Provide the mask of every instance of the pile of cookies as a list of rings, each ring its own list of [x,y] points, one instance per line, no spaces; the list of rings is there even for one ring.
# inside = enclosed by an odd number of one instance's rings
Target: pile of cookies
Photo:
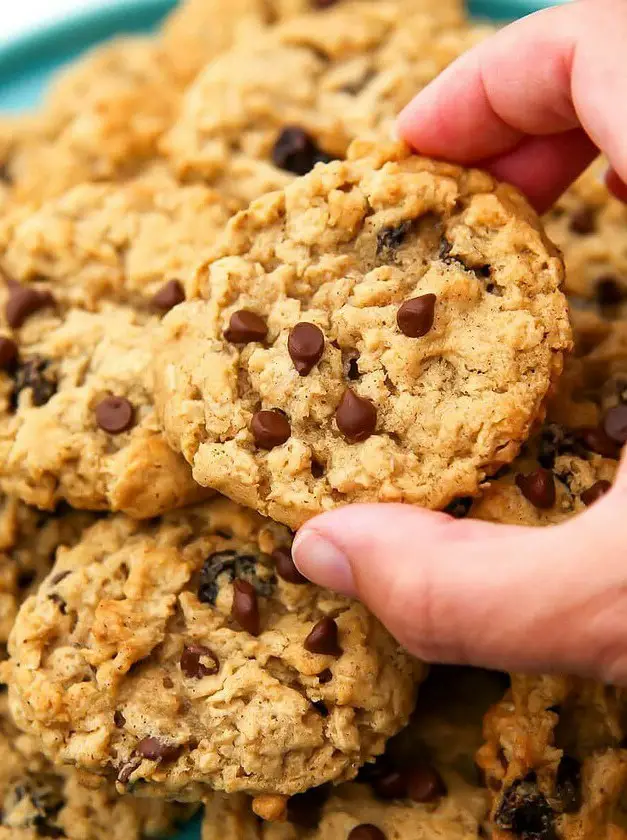
[[[293,531],[314,515],[354,501],[404,502],[486,520],[541,526],[563,521],[594,503],[611,486],[627,422],[626,213],[592,170],[553,209],[542,224],[520,194],[480,172],[426,160],[387,140],[397,111],[449,63],[492,31],[468,22],[457,0],[186,0],[154,36],[107,43],[63,72],[37,113],[0,122],[0,647],[2,767],[0,771],[0,838],[132,839],[173,830],[204,805],[203,840],[373,840],[501,838],[576,840],[624,837],[625,698],[619,690],[582,680],[431,667],[407,654],[361,604],[306,582],[290,559]]]

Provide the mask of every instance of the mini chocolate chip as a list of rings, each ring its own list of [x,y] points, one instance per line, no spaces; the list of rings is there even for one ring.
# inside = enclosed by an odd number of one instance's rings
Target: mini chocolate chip
[[[117,776],[117,781],[124,785],[128,782],[129,778],[142,761],[137,757],[133,757],[119,769]]]
[[[338,640],[339,632],[337,624],[333,618],[325,617],[318,621],[311,630],[304,642],[304,646],[306,650],[312,653],[328,655],[335,657],[340,657],[343,652]]]
[[[395,258],[397,249],[401,246],[412,227],[412,220],[405,220],[398,225],[381,229],[377,234],[376,255],[381,259],[392,262]]]
[[[333,679],[333,675],[330,669],[325,669],[318,674],[318,679],[320,684],[327,684]]]
[[[180,667],[185,676],[192,679],[199,679],[203,677],[216,674],[219,670],[219,661],[216,655],[210,648],[196,644],[186,645],[182,653],[180,661]]]
[[[522,493],[536,508],[544,510],[554,506],[556,498],[555,481],[552,473],[544,468],[540,467],[538,469],[527,475],[519,473],[515,479],[516,484]]]
[[[243,309],[235,312],[231,315],[229,325],[224,332],[225,339],[229,342],[239,344],[245,344],[253,342],[261,342],[266,338],[268,329],[265,320],[256,313]]]
[[[581,501],[587,506],[591,505],[607,493],[611,488],[611,483],[606,480],[599,480],[580,494]]]
[[[469,513],[474,500],[473,497],[459,497],[453,500],[443,509],[446,513],[457,519],[465,518]]]
[[[95,415],[97,423],[102,430],[110,434],[119,434],[125,432],[133,425],[134,417],[134,407],[125,397],[109,396],[99,402],[95,409]]]
[[[433,326],[436,300],[436,294],[429,293],[406,301],[399,307],[397,314],[397,323],[399,328],[404,335],[414,338],[421,337],[427,334]]]
[[[589,235],[594,232],[596,225],[596,209],[590,206],[584,205],[574,212],[570,218],[569,227],[572,232],[581,235]]]
[[[260,619],[257,594],[253,586],[248,581],[236,580],[233,585],[233,601],[231,613],[232,619],[239,624],[242,629],[254,636],[258,636],[260,632]]]
[[[285,443],[290,438],[291,432],[290,425],[284,414],[276,410],[263,410],[255,413],[252,418],[251,425],[251,431],[257,445],[264,449],[270,450]]]
[[[408,775],[407,782],[407,796],[415,802],[424,803],[432,802],[446,795],[446,787],[444,782],[438,771],[430,765],[424,764],[412,768]]]
[[[619,404],[609,409],[606,413],[603,419],[603,429],[610,439],[622,446],[627,440],[627,405]]]
[[[10,288],[10,292],[5,311],[7,321],[10,327],[15,328],[21,327],[27,318],[31,315],[44,308],[54,306],[55,302],[51,293],[47,291],[41,291],[31,287],[14,284]]]
[[[181,753],[181,745],[169,744],[155,737],[148,736],[140,741],[137,745],[135,750],[137,754],[146,759],[151,760],[162,760],[166,761],[175,759]]]
[[[0,370],[9,371],[14,370],[18,356],[18,348],[16,342],[9,338],[5,337],[0,337]]]
[[[306,175],[319,162],[327,163],[334,158],[320,150],[315,141],[307,132],[296,126],[287,126],[282,130],[277,139],[272,150],[272,161],[278,167],[297,175]]]
[[[581,763],[575,758],[568,755],[563,755],[558,766],[556,776],[556,792],[562,804],[563,809],[565,813],[573,813],[579,810],[582,804],[581,777]]]
[[[167,312],[185,300],[185,292],[182,284],[178,279],[173,279],[166,282],[155,294],[152,299],[152,304],[158,309]]]
[[[113,717],[114,725],[118,728],[123,728],[126,723],[125,717],[122,712],[116,710]]]
[[[46,404],[57,391],[57,378],[51,370],[49,361],[35,355],[19,363],[13,376],[14,380],[14,385],[11,397],[11,404],[13,408],[17,408],[21,392],[30,388],[33,406],[40,407]]]
[[[617,459],[620,454],[620,449],[616,443],[609,437],[603,428],[599,427],[598,428],[591,427],[579,429],[579,435],[583,444],[590,450],[605,457]]]
[[[348,840],[386,840],[386,836],[383,831],[376,826],[371,824],[360,824],[352,829],[348,835]]]
[[[304,584],[308,582],[306,578],[299,572],[295,565],[289,548],[280,547],[274,550],[272,555],[277,573],[281,578],[290,583],[295,584]]]
[[[598,303],[602,306],[615,306],[621,303],[625,298],[625,293],[619,279],[613,275],[604,275],[597,279],[595,292]]]
[[[346,389],[336,410],[335,417],[338,428],[345,438],[352,443],[364,441],[375,432],[377,420],[377,409],[371,401],[360,397],[351,389]]]
[[[57,585],[72,573],[68,570],[65,570],[54,575],[51,579],[50,583],[53,585]]]
[[[299,375],[304,376],[308,375],[321,358],[323,353],[325,344],[324,335],[318,326],[310,323],[300,322],[290,332],[287,345],[289,354]]]
[[[398,770],[393,769],[372,780],[373,790],[379,798],[387,800],[405,798],[407,792],[408,780],[406,774]]]

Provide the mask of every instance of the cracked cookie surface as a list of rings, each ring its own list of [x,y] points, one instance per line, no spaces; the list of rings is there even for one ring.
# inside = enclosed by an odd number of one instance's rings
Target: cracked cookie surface
[[[164,317],[155,367],[156,406],[170,442],[192,464],[194,479],[293,527],[320,512],[351,501],[405,501],[439,509],[460,493],[472,495],[486,475],[514,457],[533,424],[543,413],[546,395],[560,371],[570,338],[565,302],[560,290],[562,263],[542,234],[535,217],[519,194],[478,171],[466,171],[409,155],[403,147],[355,144],[349,160],[321,166],[283,190],[261,198],[231,220],[217,258],[198,271],[188,301]]]
[[[348,2],[326,10],[294,17],[220,55],[203,70],[185,95],[179,118],[161,145],[180,177],[214,184],[222,192],[246,203],[269,190],[279,188],[311,169],[317,161],[343,157],[352,139],[366,135],[387,140],[397,112],[456,57],[494,30],[488,27],[469,26],[458,11],[441,4],[440,14],[433,14],[422,4],[395,2]]]
[[[424,666],[405,654],[362,605],[302,582],[289,558],[289,531],[225,500],[218,500],[143,524],[119,515],[94,525],[75,548],[59,553],[55,567],[39,589],[22,607],[11,637],[9,673],[11,708],[19,725],[40,739],[48,756],[117,779],[118,790],[152,790],[176,797],[194,797],[210,788],[234,792],[291,794],[323,783],[355,777],[360,765],[382,752],[386,740],[407,723]]]

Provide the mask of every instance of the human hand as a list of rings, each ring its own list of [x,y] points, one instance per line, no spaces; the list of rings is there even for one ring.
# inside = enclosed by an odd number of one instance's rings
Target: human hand
[[[627,465],[622,464],[614,489],[580,516],[556,527],[534,528],[497,525],[399,505],[353,505],[319,516],[301,528],[292,547],[298,569],[317,583],[360,598],[410,651],[425,660],[476,664],[510,670],[561,671],[591,675],[609,682],[627,683],[627,564],[623,558],[627,539]],[[582,0],[531,16],[507,28],[459,60],[412,101],[398,118],[399,134],[422,153],[469,164],[479,164],[525,191],[539,210],[545,209],[602,149],[614,169],[608,181],[619,197],[627,194],[627,118],[624,107],[627,91],[624,46],[627,41],[627,6],[623,0]]]

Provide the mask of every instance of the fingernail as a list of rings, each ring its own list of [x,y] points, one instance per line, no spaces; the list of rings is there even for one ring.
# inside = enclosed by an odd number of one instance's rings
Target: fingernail
[[[297,533],[292,546],[292,555],[295,565],[301,573],[318,585],[334,590],[348,596],[355,596],[355,584],[350,563],[346,554],[330,541],[316,531],[305,527]]]

